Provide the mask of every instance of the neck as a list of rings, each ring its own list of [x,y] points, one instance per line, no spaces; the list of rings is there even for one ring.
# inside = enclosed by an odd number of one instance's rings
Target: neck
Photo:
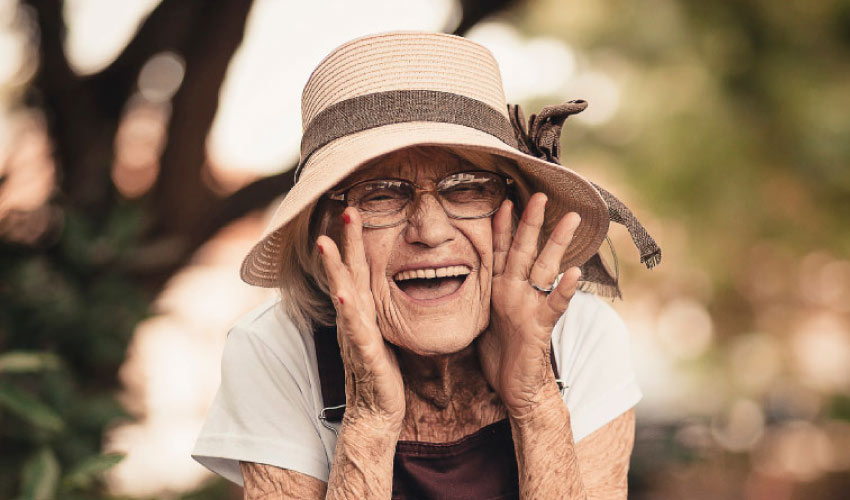
[[[401,439],[434,442],[444,442],[457,440],[504,417],[505,413],[500,400],[484,378],[474,343],[460,352],[435,356],[421,356],[399,349],[399,364],[404,380],[407,408]]]

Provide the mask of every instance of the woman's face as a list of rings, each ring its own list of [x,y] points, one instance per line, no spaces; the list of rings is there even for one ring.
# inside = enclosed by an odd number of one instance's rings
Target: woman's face
[[[363,241],[376,308],[379,327],[388,342],[419,355],[432,355],[458,352],[465,347],[488,325],[493,261],[491,218],[473,219],[450,219],[432,194],[422,194],[410,211],[409,219],[398,226],[386,228],[363,228]],[[464,170],[494,170],[486,165],[473,165],[441,149],[429,150],[428,154],[408,149],[390,154],[352,175],[343,186],[366,179],[397,178],[408,180],[426,189],[431,188],[445,175]],[[417,273],[429,276],[446,274],[450,277],[412,278]]]

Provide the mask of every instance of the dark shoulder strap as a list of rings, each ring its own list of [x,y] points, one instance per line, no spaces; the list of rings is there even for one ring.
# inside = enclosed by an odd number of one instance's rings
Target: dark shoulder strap
[[[556,381],[560,380],[559,372],[556,361],[554,353],[554,347],[550,339],[550,359],[551,365]]]
[[[335,326],[318,328],[313,334],[317,359],[321,390],[323,399],[324,416],[327,420],[335,422],[341,421],[344,411],[344,406],[346,402],[345,391],[345,379],[344,368],[338,343]]]

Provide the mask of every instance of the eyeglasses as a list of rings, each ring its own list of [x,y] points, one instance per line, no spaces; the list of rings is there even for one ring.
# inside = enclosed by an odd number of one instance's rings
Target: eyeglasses
[[[508,188],[515,182],[510,178],[491,171],[465,171],[450,174],[440,179],[433,189],[425,189],[409,181],[400,179],[372,179],[359,182],[342,191],[328,194],[330,199],[344,202],[349,206],[357,208],[362,218],[364,227],[375,228],[383,228],[395,226],[406,221],[410,214],[406,209],[419,193],[433,193],[448,217],[456,219],[470,219],[485,218],[494,214],[507,196]]]

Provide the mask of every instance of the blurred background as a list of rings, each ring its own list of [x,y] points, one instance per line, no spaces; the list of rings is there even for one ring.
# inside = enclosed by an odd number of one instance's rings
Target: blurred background
[[[358,35],[394,29],[421,29],[461,33],[490,47],[501,65],[507,98],[533,113],[544,105],[580,98],[590,101],[589,110],[567,122],[562,145],[568,165],[607,187],[630,205],[665,251],[661,266],[646,272],[622,227],[612,227],[625,300],[612,303],[631,328],[633,353],[643,391],[630,478],[631,499],[846,499],[850,488],[850,85],[850,3],[846,0],[593,0],[314,0],[310,2],[252,0],[0,0],[0,499],[100,498],[237,499],[242,492],[194,463],[189,454],[219,382],[220,355],[229,325],[272,293],[243,285],[238,278],[239,260],[260,234],[270,210],[291,185],[300,137],[300,92],[312,69],[333,47]]]

